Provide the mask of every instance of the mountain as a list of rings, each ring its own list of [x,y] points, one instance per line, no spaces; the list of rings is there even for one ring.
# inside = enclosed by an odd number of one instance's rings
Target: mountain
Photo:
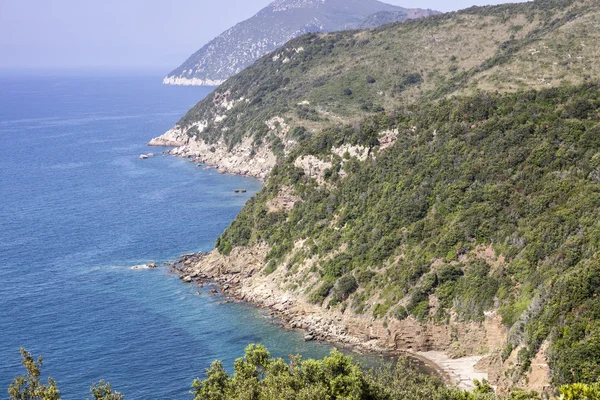
[[[528,3],[481,7],[358,31],[307,34],[293,40],[228,80],[186,114],[175,127],[151,144],[178,146],[170,153],[218,166],[219,170],[263,178],[265,184],[216,242],[216,249],[194,266],[215,277],[240,298],[273,308],[293,326],[307,329],[313,336],[359,347],[389,351],[412,351],[433,359],[443,352],[451,358],[473,356],[461,361],[487,371],[490,382],[502,390],[515,385],[542,390],[574,382],[594,383],[600,379],[600,224],[600,54],[595,50],[600,37],[600,6],[596,0],[536,0]]]
[[[412,15],[416,10],[402,10],[400,11],[381,11],[371,15],[364,19],[357,27],[359,29],[365,29],[374,28],[386,24],[396,22],[401,22],[410,19],[419,18],[423,15]],[[420,9],[416,12],[419,13]]]
[[[309,32],[326,32],[343,30],[357,27],[372,14],[378,12],[394,12],[395,20],[403,20],[422,17],[435,13],[431,10],[407,9],[372,0],[276,0],[253,17],[236,25],[218,36],[195,53],[178,68],[170,73],[164,80],[164,84],[195,85],[218,85],[231,76],[239,72],[262,56],[274,50],[293,38]],[[377,20],[370,19],[370,26]]]

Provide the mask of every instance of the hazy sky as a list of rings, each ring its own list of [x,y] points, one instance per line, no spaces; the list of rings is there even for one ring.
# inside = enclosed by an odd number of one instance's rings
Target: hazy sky
[[[76,67],[150,68],[167,72],[176,67],[190,55],[211,39],[234,24],[252,16],[273,0],[0,0],[0,68],[53,68]],[[383,0],[388,3],[409,7],[429,8],[441,11],[451,11],[474,5],[497,4],[507,1],[479,0]]]

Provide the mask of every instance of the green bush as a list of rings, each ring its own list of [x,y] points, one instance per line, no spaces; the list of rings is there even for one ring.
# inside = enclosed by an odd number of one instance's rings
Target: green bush
[[[325,299],[329,294],[334,285],[335,281],[330,279],[326,279],[309,297],[309,302],[316,304],[322,304]]]
[[[358,289],[358,284],[354,276],[350,275],[345,275],[337,281],[333,290],[333,297],[336,302],[340,302],[344,301],[352,294]]]

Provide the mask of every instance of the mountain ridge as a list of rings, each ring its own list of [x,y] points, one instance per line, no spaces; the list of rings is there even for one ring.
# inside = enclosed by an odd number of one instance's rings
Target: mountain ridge
[[[277,0],[261,10],[251,18],[241,22],[219,35],[192,55],[179,67],[173,71],[162,81],[166,84],[215,86],[222,83],[230,76],[241,71],[257,59],[282,45],[291,39],[306,33],[336,31],[359,27],[371,14],[381,11],[396,12],[396,20],[418,18],[436,13],[430,10],[408,9],[383,3],[375,0]]]

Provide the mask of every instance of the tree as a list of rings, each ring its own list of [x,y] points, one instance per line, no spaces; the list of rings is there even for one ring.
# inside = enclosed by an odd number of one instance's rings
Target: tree
[[[229,376],[219,361],[214,362],[206,372],[206,380],[195,379],[192,392],[196,400],[255,399],[276,399],[280,400],[305,399],[333,399],[360,400],[367,396],[367,384],[361,369],[350,358],[335,350],[330,355],[321,360],[302,360],[298,357],[292,357],[289,365],[279,358],[273,358],[264,346],[251,344],[246,348],[245,356],[234,361],[234,376]]]
[[[567,385],[560,388],[561,397],[559,398],[562,400],[600,400],[600,384],[596,384],[590,385],[580,383],[576,383],[571,385]]]
[[[89,388],[94,400],[124,400],[125,396],[118,392],[113,392],[113,390],[110,383],[103,380],[99,380],[101,381]]]
[[[41,356],[35,360],[30,352],[26,351],[24,348],[20,348],[22,359],[22,363],[28,373],[25,375],[17,376],[10,385],[8,391],[10,400],[60,400],[60,392],[56,385],[56,382],[52,378],[48,378],[48,384],[42,384],[40,377],[43,360]]]
[[[32,354],[23,348],[20,348],[22,359],[22,363],[28,374],[15,377],[8,390],[9,396],[9,400],[60,400],[60,392],[56,385],[56,382],[50,377],[47,378],[48,384],[42,384],[40,377],[43,360],[41,356],[34,360]],[[113,390],[110,383],[102,380],[98,383],[93,385],[90,390],[94,400],[124,400],[125,398],[122,394]]]

